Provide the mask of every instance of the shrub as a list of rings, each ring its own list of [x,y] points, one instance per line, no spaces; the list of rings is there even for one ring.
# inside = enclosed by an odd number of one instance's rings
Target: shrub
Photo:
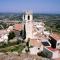
[[[10,32],[8,36],[8,40],[13,39],[15,37],[15,33],[14,32]]]

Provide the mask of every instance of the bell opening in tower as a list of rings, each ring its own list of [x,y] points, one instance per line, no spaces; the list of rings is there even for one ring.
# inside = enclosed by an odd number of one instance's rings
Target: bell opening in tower
[[[30,16],[28,14],[28,20],[30,20]]]

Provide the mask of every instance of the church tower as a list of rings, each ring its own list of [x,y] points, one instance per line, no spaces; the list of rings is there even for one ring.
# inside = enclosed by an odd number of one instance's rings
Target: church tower
[[[33,25],[32,22],[33,18],[32,13],[30,11],[26,11],[24,15],[23,16],[23,20],[25,25],[26,31],[26,41],[28,38],[32,38],[32,31],[33,27],[32,29]]]

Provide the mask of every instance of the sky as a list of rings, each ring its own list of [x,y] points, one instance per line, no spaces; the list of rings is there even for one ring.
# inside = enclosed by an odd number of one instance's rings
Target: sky
[[[35,12],[40,13],[59,13],[60,15],[60,0],[0,0],[0,12],[23,12],[27,10],[32,10],[30,11],[37,13]]]

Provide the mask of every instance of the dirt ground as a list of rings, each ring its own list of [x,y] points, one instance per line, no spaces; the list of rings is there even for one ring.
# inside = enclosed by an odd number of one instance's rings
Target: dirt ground
[[[41,57],[34,55],[24,54],[20,54],[8,53],[9,54],[5,53],[0,53],[0,60],[46,60]],[[48,60],[49,60],[49,59],[48,58]]]

